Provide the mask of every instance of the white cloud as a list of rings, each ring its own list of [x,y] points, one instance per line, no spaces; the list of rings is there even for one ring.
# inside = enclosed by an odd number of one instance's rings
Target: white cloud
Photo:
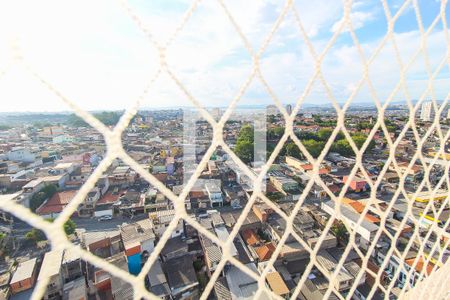
[[[368,21],[374,20],[374,16],[372,12],[371,12],[354,11],[350,13],[350,19],[352,24],[353,30],[356,30],[363,27]],[[345,21],[342,17],[342,19],[333,24],[331,28],[331,32],[336,32],[340,28],[342,24]],[[349,26],[345,25],[342,31],[342,32],[349,31]]]
[[[22,8],[20,0],[13,11],[10,6],[0,8],[0,70],[10,55],[7,40],[18,32],[25,55],[35,69],[66,95],[85,109],[121,109],[131,104],[140,94],[146,82],[158,68],[158,54],[142,33],[116,2],[84,0],[69,4],[52,1],[41,1],[28,5],[26,12]],[[168,49],[167,58],[170,68],[197,100],[206,106],[226,106],[237,94],[252,69],[251,60],[239,36],[218,4],[210,1],[204,1]],[[314,63],[293,19],[289,13],[261,58],[261,69],[267,81],[282,102],[293,102],[303,91],[313,71]],[[19,68],[0,79],[0,99],[3,110],[13,111],[60,110],[66,107]],[[270,31],[281,8],[280,1],[230,1],[225,3],[256,51]],[[331,48],[323,63],[323,72],[338,100],[345,100],[363,74],[356,47],[338,43]],[[342,5],[337,1],[304,1],[296,2],[302,22],[309,33],[313,35],[312,41],[318,52],[326,44],[330,31],[342,14]],[[160,42],[164,41],[175,29],[184,13],[183,9],[165,7],[155,11],[144,5],[149,2],[140,0],[132,4]],[[381,98],[388,95],[399,77],[393,49],[387,45],[369,71]],[[164,75],[154,85],[144,103],[144,107],[191,106],[190,102],[168,76]],[[428,40],[428,48],[431,64],[435,67],[446,51],[445,35],[439,30],[432,32]],[[397,36],[402,57],[410,57],[417,47],[420,36],[418,32],[407,32]],[[272,101],[256,78],[243,97],[243,101],[266,104]],[[424,63],[413,65],[407,77],[414,81],[412,95],[417,98],[423,85]],[[352,14],[353,25],[359,28],[376,17],[372,12],[362,11],[363,6],[358,1]],[[314,84],[315,88],[308,100],[316,102],[326,102],[326,96],[320,84]],[[442,76],[436,83],[441,94],[446,92],[445,83],[449,79]],[[363,49],[368,52],[373,51],[380,40],[363,43]],[[363,90],[355,100],[367,101],[371,96]],[[181,6],[186,9],[190,3],[182,1]]]

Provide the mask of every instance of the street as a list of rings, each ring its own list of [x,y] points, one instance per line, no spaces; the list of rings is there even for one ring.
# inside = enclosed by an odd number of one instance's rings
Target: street
[[[118,216],[110,220],[102,221],[98,221],[97,218],[71,218],[76,224],[78,229],[84,228],[88,231],[108,231],[117,230],[118,226],[124,223],[130,223],[142,220],[148,217],[147,214],[142,214],[135,216],[131,219],[127,217]],[[25,222],[21,220],[15,219],[13,226],[13,231],[15,235],[21,235],[27,232],[32,229],[32,226]]]

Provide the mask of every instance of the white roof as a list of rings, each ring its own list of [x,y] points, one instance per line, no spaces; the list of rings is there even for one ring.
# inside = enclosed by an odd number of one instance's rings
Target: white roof
[[[225,226],[217,226],[219,227],[215,227],[214,229],[219,239],[224,243],[226,242],[229,236],[229,234]],[[237,256],[238,254],[238,252],[234,244],[232,242],[230,249],[231,255],[233,256]]]
[[[33,272],[35,268],[37,259],[33,257],[33,259],[28,260],[19,264],[18,267],[14,273],[10,283],[11,284],[22,281],[23,280],[32,277]]]
[[[59,163],[53,168],[56,169],[64,169],[69,168],[74,165],[72,164],[74,163],[68,162],[66,163]]]
[[[31,181],[24,186],[22,187],[25,188],[33,188],[39,185],[42,181],[42,179],[38,178],[40,179],[36,179]]]
[[[226,278],[232,298],[233,299],[253,299],[255,294],[258,289],[258,285],[256,281],[238,268],[234,266],[231,266],[226,275]],[[259,273],[256,267],[253,263],[250,263],[245,265],[257,274]],[[260,299],[267,299],[267,294],[264,292]]]
[[[38,278],[38,282],[39,280],[43,280],[47,277],[50,277],[59,273],[60,271],[63,254],[63,250],[52,250],[54,251],[47,252],[44,257],[39,275]]]
[[[71,248],[70,249],[66,249],[64,252],[63,261],[64,264],[81,259],[81,258],[80,254],[75,251]]]

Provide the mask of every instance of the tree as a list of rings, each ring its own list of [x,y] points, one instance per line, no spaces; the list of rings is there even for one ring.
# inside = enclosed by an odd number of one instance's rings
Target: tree
[[[76,225],[76,224],[72,219],[68,219],[64,224],[64,230],[67,236],[68,235],[75,233]],[[48,218],[45,220],[51,223],[56,219],[53,218]]]
[[[336,237],[338,241],[346,243],[348,239],[348,232],[346,227],[345,226],[342,222],[338,222],[331,227],[331,231]]]
[[[67,236],[74,233],[76,228],[76,223],[71,219],[70,219],[66,221],[64,225],[64,230]]]
[[[239,158],[245,163],[249,163],[253,161],[254,157],[254,131],[252,125],[243,125],[238,135],[237,142],[234,151]]]
[[[317,133],[317,137],[322,141],[327,141],[330,137],[332,133],[332,129],[326,128],[321,128]]]
[[[0,131],[5,131],[11,129],[12,127],[8,125],[0,124]]]
[[[352,134],[352,138],[358,148],[361,149],[361,148],[365,142],[367,138],[368,137],[360,133],[358,133],[353,135]],[[375,144],[376,143],[372,140],[367,147],[366,150],[370,150],[374,148]]]
[[[343,156],[350,156],[354,155],[353,149],[351,147],[349,143],[346,139],[341,139],[343,140],[339,140],[333,144],[332,149],[333,152],[336,152]]]
[[[354,156],[355,154],[349,142],[344,138],[344,139],[339,140],[333,144],[332,149],[333,152],[336,152],[344,156]],[[360,133],[358,133],[351,136],[354,142],[359,149],[361,149],[362,145],[363,145],[367,138],[368,137]],[[375,146],[375,142],[371,141],[368,146],[367,145],[366,151],[368,151],[372,150]]]
[[[312,132],[308,131],[297,131],[295,133],[298,138],[298,139],[303,140],[308,140],[310,139],[317,140],[318,138],[316,134]]]
[[[30,200],[30,208],[33,212],[44,203],[45,200],[50,198],[51,197],[55,194],[57,190],[56,186],[51,184],[46,186],[38,192],[34,194]]]
[[[296,157],[294,158],[300,159],[303,157],[302,153],[298,147],[294,142],[290,142],[285,144],[286,151],[286,155],[289,156]]]
[[[278,140],[283,136],[285,129],[285,128],[281,126],[276,126],[278,127],[270,128],[268,131],[268,139],[273,140]]]
[[[35,228],[32,228],[30,231],[25,234],[25,238],[34,242],[35,243],[36,243],[40,241],[46,240],[46,237],[43,231],[40,230]]]
[[[320,154],[322,151],[325,145],[325,143],[321,141],[318,141],[310,139],[311,140],[306,140],[302,141],[303,144],[310,154],[315,158],[317,158]]]
[[[239,132],[237,142],[243,141],[247,141],[253,143],[254,141],[254,131],[253,126],[246,124],[248,125],[243,125]]]
[[[252,142],[248,141],[238,141],[234,150],[234,151],[239,158],[245,163],[249,163],[253,161],[254,153],[254,145]]]
[[[107,112],[103,112],[94,114],[94,115],[97,119],[103,123],[108,126],[112,126],[116,125],[119,120],[121,116],[121,114],[117,112]],[[67,123],[72,126],[75,127],[87,127],[88,125],[83,119],[74,114],[71,114],[68,118]]]

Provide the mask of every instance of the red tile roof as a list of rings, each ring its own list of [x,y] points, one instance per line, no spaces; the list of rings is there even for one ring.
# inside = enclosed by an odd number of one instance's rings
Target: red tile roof
[[[77,192],[76,190],[71,190],[69,191],[57,192],[44,204],[36,210],[36,213],[41,215],[45,215],[53,213],[60,213],[67,205],[73,198]]]
[[[365,205],[357,201],[353,201],[348,203],[356,212],[360,214],[364,211],[365,207]],[[372,223],[379,223],[381,220],[378,218],[374,216],[367,213],[364,216],[364,218],[368,221]]]
[[[108,192],[100,198],[97,202],[97,204],[100,204],[113,203],[117,201],[119,197],[123,192],[124,191],[120,191],[116,194],[112,194],[112,192]]]
[[[418,259],[416,266],[415,267],[415,268],[417,272],[422,272],[422,271],[425,266],[425,262],[422,256]],[[427,275],[430,275],[432,273],[434,266],[434,264],[430,262],[428,262],[428,263],[426,266],[426,271]],[[410,266],[412,267],[416,258],[409,258],[411,259],[406,259],[406,263]]]
[[[248,245],[252,246],[257,244],[261,241],[260,240],[258,236],[253,230],[249,229],[242,231],[242,235],[244,239],[247,244]]]
[[[260,262],[261,261],[265,261],[270,259],[272,255],[276,248],[273,242],[271,242],[259,247],[258,246],[255,250],[258,256]]]

